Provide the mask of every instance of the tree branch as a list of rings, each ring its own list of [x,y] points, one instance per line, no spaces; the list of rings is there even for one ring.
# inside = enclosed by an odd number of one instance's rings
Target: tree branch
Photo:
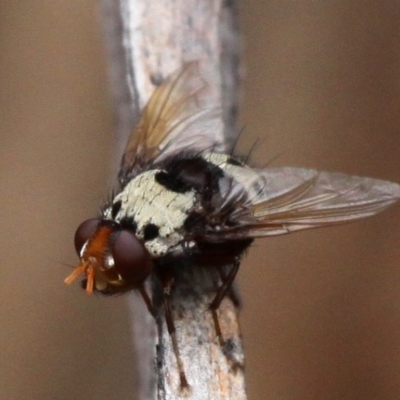
[[[225,139],[228,143],[235,141],[238,100],[239,60],[235,1],[206,0],[103,0],[106,32],[110,58],[113,92],[117,108],[118,138],[117,145],[119,158],[128,135],[141,110],[154,90],[154,82],[164,78],[190,60],[198,60],[207,80],[211,82],[210,103],[222,104],[225,127]],[[217,338],[212,313],[206,310],[215,295],[217,273],[211,268],[183,267],[177,278],[172,296],[173,314],[177,332],[178,345],[186,375],[191,387],[191,395],[187,396],[179,390],[179,376],[170,336],[167,331],[163,312],[160,285],[154,280],[150,282],[154,303],[160,309],[156,336],[154,321],[136,296],[129,298],[132,311],[134,344],[138,354],[138,371],[141,384],[140,391],[134,398],[163,400],[184,398],[199,399],[245,399],[243,367],[243,355],[236,310],[230,299],[224,299],[218,313],[225,344],[222,348]]]

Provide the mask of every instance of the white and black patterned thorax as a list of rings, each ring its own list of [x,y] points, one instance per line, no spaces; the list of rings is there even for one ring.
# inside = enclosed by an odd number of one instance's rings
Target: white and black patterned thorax
[[[246,188],[250,195],[257,190],[258,174],[235,159],[225,154],[213,153],[204,153],[200,155],[181,157],[165,162],[164,168],[151,169],[132,178],[126,185],[120,193],[115,196],[110,207],[104,211],[104,218],[114,221],[134,231],[139,240],[143,240],[146,248],[152,257],[156,258],[164,256],[168,253],[181,254],[184,248],[196,246],[194,241],[188,239],[193,233],[190,228],[200,224],[189,224],[190,219],[195,215],[199,219],[201,215],[212,214],[220,206],[225,193],[232,190],[233,186],[239,185]],[[213,229],[219,228],[215,225],[223,221],[214,221]],[[201,176],[207,174],[208,178]]]

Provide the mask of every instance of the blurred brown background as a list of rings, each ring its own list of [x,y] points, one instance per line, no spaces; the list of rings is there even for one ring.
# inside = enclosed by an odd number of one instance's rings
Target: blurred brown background
[[[113,299],[87,298],[77,285],[64,288],[62,281],[77,260],[71,241],[76,227],[84,219],[93,215],[109,187],[114,129],[97,1],[73,2],[36,0],[23,2],[0,0],[0,342],[0,399],[133,399],[135,363],[129,337],[129,314],[124,296]],[[239,279],[244,306],[241,316],[247,357],[247,377],[249,400],[372,399],[400,399],[400,205],[374,218],[349,225],[273,238],[258,242],[243,263]],[[400,182],[400,4],[392,0],[377,1],[249,0],[241,4],[241,18],[247,68],[242,115],[248,135],[264,138],[256,157],[281,165],[301,166],[383,178]]]

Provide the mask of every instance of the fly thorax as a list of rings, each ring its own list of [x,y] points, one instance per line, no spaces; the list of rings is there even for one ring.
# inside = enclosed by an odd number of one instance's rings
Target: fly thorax
[[[143,240],[146,248],[153,257],[159,257],[165,255],[169,249],[179,243],[183,238],[183,229],[184,223],[189,213],[196,206],[196,198],[194,190],[188,190],[183,193],[172,190],[164,185],[159,183],[156,179],[157,174],[162,173],[162,170],[152,170],[143,173],[133,179],[125,186],[124,190],[115,197],[113,201],[113,205],[118,205],[118,212],[113,215],[113,219],[117,222],[123,224],[127,221],[131,224],[137,237]]]

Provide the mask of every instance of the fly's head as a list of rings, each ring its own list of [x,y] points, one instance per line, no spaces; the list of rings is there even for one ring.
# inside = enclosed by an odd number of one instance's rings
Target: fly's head
[[[125,228],[115,222],[99,218],[93,218],[83,222],[76,231],[74,240],[75,248],[80,259],[80,263],[64,282],[69,285],[82,273],[86,278],[83,282],[87,293],[90,294],[95,290],[108,294],[120,292],[139,287],[147,277],[151,274],[153,267],[152,261],[142,242],[136,236],[133,231]]]

